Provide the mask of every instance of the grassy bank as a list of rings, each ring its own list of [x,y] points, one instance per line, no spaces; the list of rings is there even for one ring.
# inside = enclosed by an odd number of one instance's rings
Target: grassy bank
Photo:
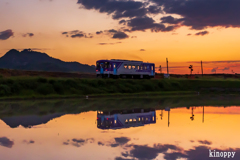
[[[112,95],[118,96],[124,94],[136,94],[134,95],[148,94],[146,95],[155,94],[163,95],[170,94],[185,94],[190,93],[190,94],[198,92],[205,93],[234,93],[238,94],[240,91],[240,80],[230,80],[208,79],[198,79],[194,80],[184,79],[177,79],[145,80],[105,79],[84,79],[62,78],[54,78],[32,77],[11,77],[9,78],[0,78],[0,96],[2,99],[7,98],[55,98],[80,97],[84,97],[87,95],[97,96]]]
[[[147,108],[164,109],[165,107],[169,107],[173,108],[178,107],[185,107],[189,108],[191,106],[240,106],[239,96],[220,96],[216,95],[210,96],[203,95],[201,96],[195,96],[190,98],[186,96],[181,97],[175,96],[177,97],[153,97],[131,98],[113,98],[105,99],[107,98],[101,99],[74,99],[52,100],[36,100],[20,101],[0,102],[0,118],[5,117],[11,116],[30,115],[43,115],[55,113],[78,113],[90,111],[95,111],[100,110],[105,111],[125,109],[136,108]]]

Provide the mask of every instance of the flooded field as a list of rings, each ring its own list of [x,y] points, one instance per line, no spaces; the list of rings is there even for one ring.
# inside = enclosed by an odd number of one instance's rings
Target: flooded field
[[[142,99],[121,101],[115,100],[103,101],[91,103],[85,101],[80,104],[74,103],[76,110],[72,107],[71,112],[68,110],[53,110],[50,106],[57,107],[61,105],[60,102],[55,102],[54,105],[49,105],[48,102],[38,103],[38,106],[31,110],[31,108],[22,110],[23,114],[13,112],[14,109],[20,111],[20,108],[24,108],[24,102],[6,102],[1,104],[0,116],[0,159],[9,160],[88,160],[139,160],[157,159],[176,160],[184,159],[195,160],[220,159],[240,159],[240,142],[239,137],[240,129],[239,125],[240,121],[240,105],[226,105],[227,101],[222,101],[214,97],[204,105],[204,101],[201,101],[201,105],[188,105],[195,104],[184,99],[184,102],[174,99],[162,100],[164,99],[150,99],[146,98],[143,103]],[[47,106],[51,108],[37,114],[36,110]],[[117,108],[110,108],[106,107],[107,104],[115,106]],[[27,104],[34,107],[33,102],[28,102]],[[125,104],[126,108],[116,106]],[[131,107],[126,105],[131,101]],[[229,103],[234,101],[228,98]],[[216,100],[217,105],[208,105],[215,103]],[[63,103],[68,105],[68,100]],[[222,106],[217,103],[224,103]]]

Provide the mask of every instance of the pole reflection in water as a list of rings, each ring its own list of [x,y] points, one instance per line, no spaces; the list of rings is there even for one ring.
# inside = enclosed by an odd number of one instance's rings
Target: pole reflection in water
[[[133,127],[143,126],[146,124],[151,124],[156,123],[156,113],[155,109],[150,108],[148,109],[142,109],[136,108],[138,109],[133,109],[129,110],[125,109],[125,110],[103,111],[97,111],[97,128],[102,129],[117,129]]]
[[[170,107],[166,107],[165,110],[166,111],[168,111],[168,128],[170,124]]]
[[[163,110],[161,110],[161,114],[160,115],[162,121],[163,114]]]
[[[194,119],[194,114],[193,113],[194,107],[190,107],[192,108],[192,116],[190,118],[193,122]]]
[[[204,124],[204,105],[203,108],[203,116],[202,121]]]

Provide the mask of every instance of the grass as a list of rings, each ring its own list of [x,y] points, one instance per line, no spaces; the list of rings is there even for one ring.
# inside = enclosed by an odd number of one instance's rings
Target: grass
[[[0,80],[0,99],[16,99],[21,98],[25,99],[30,98],[54,98],[85,97],[86,95],[95,96],[106,96],[113,95],[111,96],[126,95],[126,96],[133,95],[150,95],[154,94],[159,95],[168,95],[191,94],[196,94],[196,92],[207,93],[233,93],[238,94],[240,91],[240,80],[236,79],[209,79],[201,78],[192,80],[188,79],[164,79],[142,80],[120,79],[88,79],[66,78],[54,78],[32,77],[2,77]]]
[[[191,97],[187,96],[165,97],[160,96],[148,97],[144,97],[140,98],[138,97],[116,98],[104,98],[98,99],[92,98],[88,99],[57,99],[45,100],[9,101],[10,102],[2,101],[0,103],[0,118],[8,116],[33,115],[43,115],[55,113],[80,113],[90,111],[95,111],[100,110],[104,111],[124,109],[137,108],[148,108],[163,109],[166,107],[176,108],[177,107],[185,107],[189,108],[191,106],[240,106],[239,96],[223,96],[213,95],[209,96],[205,95],[201,95],[199,96],[193,96]]]

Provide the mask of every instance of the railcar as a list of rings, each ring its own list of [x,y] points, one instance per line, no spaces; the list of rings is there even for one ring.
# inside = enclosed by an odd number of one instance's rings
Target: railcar
[[[119,129],[132,127],[136,127],[143,126],[147,124],[151,124],[156,123],[156,113],[155,109],[133,109],[131,110],[123,110],[108,112],[97,111],[97,128],[102,129]]]
[[[96,63],[96,73],[97,77],[108,78],[150,78],[154,78],[155,76],[155,64],[153,63],[144,63],[143,61],[123,60],[116,59],[112,59],[110,60],[98,60]]]

